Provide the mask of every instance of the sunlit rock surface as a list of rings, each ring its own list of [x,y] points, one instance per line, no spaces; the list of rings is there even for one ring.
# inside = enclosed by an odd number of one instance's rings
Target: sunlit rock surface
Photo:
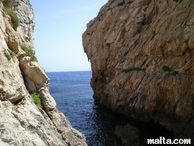
[[[182,133],[186,133],[188,138],[194,137],[192,133],[194,126],[193,122],[186,121],[189,124],[184,124],[184,119],[194,120],[192,115],[194,111],[194,22],[194,0],[179,0],[181,1],[170,0],[109,0],[101,9],[97,17],[90,21],[87,25],[87,29],[83,35],[83,46],[88,58],[91,63],[92,71],[92,76],[91,85],[94,91],[94,98],[100,102],[113,110],[142,121],[153,121],[164,126],[173,131],[179,131],[176,136],[184,137]],[[177,128],[182,125],[182,129]],[[187,126],[190,126],[189,130]]]
[[[21,45],[25,46],[34,54],[33,34],[34,24],[34,17],[33,10],[30,4],[29,0],[16,0],[12,8],[18,16],[19,21],[19,25],[17,29],[13,29],[10,16],[5,12],[3,4],[0,5],[0,39],[0,146],[7,146],[11,145],[18,146],[64,146],[68,145],[77,146],[87,146],[85,138],[83,134],[72,128],[68,120],[56,107],[56,103],[52,96],[50,95],[48,87],[49,83],[49,79],[44,71],[37,61],[34,61],[31,56],[26,53],[24,49],[22,49]],[[37,107],[34,103],[34,101],[30,94],[31,92],[35,92],[40,95],[40,98],[42,102],[42,107]]]

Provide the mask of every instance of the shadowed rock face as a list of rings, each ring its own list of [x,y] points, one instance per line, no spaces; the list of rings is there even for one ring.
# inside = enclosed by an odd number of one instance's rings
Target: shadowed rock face
[[[91,85],[94,91],[94,98],[104,105],[114,110],[139,120],[148,121],[153,121],[162,125],[173,131],[177,131],[177,126],[185,119],[194,112],[194,23],[194,0],[188,0],[180,1],[166,0],[109,0],[101,9],[97,17],[90,21],[87,25],[87,29],[83,35],[83,43],[84,51],[87,55],[91,63],[92,73]]]
[[[19,146],[23,145],[26,146],[65,146],[67,145],[86,146],[85,138],[83,134],[72,128],[71,125],[67,119],[56,107],[56,102],[50,94],[48,86],[49,84],[49,79],[41,66],[28,55],[23,55],[25,53],[20,44],[22,44],[26,46],[34,52],[33,36],[34,18],[33,10],[30,4],[29,0],[15,0],[13,9],[17,15],[19,20],[19,26],[16,30],[12,28],[11,20],[7,13],[4,10],[2,2],[0,2],[0,73],[0,146],[6,146],[10,145]],[[42,108],[39,108],[35,105],[33,100],[29,93],[32,92],[39,92],[42,103]]]
[[[116,126],[115,131],[115,133],[120,140],[121,138],[122,144],[124,146],[138,146],[140,145],[139,138],[139,129],[136,129],[138,128],[132,126],[129,124],[128,124],[124,126]]]

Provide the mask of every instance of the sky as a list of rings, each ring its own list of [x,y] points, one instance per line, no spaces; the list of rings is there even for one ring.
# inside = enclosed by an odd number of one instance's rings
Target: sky
[[[87,23],[91,20],[96,17],[101,7],[106,4],[108,0],[58,0],[55,1],[51,0],[40,0],[42,1],[34,0],[29,0],[34,10],[35,18],[34,42],[35,46],[36,54],[39,63],[47,72],[68,71],[87,71],[91,70],[91,66],[88,60],[86,55],[83,50],[82,43],[82,35],[86,28]]]

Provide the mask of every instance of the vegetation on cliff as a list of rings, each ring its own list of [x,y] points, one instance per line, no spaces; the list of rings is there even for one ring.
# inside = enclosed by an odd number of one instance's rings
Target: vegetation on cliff
[[[37,92],[33,92],[30,94],[33,99],[35,104],[36,104],[37,107],[42,108],[42,104],[40,98],[40,94],[37,93]]]
[[[13,57],[15,54],[12,50],[8,49],[8,52],[5,52],[5,55],[8,60],[10,60],[12,57],[13,59]]]
[[[138,67],[132,67],[134,68],[123,69],[122,72],[126,73],[132,71],[144,71],[146,70]]]
[[[11,20],[12,27],[16,30],[19,24],[19,21],[17,15],[15,13],[12,9],[14,2],[14,0],[1,0],[2,4],[3,2],[4,8],[3,9],[6,13],[7,14],[10,16]]]
[[[21,49],[26,53],[24,53],[19,55],[19,57],[29,56],[31,59],[31,61],[38,61],[35,55],[35,54],[31,48],[29,48],[23,44],[20,44]]]

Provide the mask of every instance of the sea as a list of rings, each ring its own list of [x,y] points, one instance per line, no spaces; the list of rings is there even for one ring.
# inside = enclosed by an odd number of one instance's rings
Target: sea
[[[92,75],[92,71],[75,71],[73,72],[47,72],[47,74],[50,79],[50,84],[49,86],[51,94],[56,101],[57,107],[68,119],[73,127],[85,135],[88,146],[122,146],[121,142],[114,133],[116,125],[123,126],[129,123],[134,126],[138,127],[140,130],[140,145],[146,145],[146,138],[159,138],[159,136],[172,137],[172,133],[160,126],[151,124],[142,123],[126,117],[123,115],[116,113],[109,109],[101,105],[93,99],[93,92],[90,86],[90,82]]]

